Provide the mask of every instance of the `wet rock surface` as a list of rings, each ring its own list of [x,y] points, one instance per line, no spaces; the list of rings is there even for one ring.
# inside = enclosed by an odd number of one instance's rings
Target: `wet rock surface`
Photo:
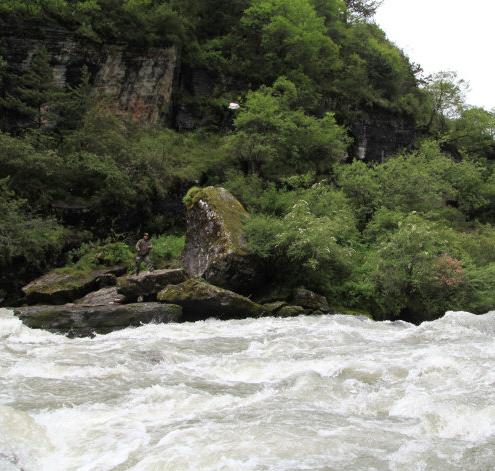
[[[103,334],[133,326],[137,326],[149,323],[162,323],[177,322],[182,320],[182,310],[180,306],[160,303],[138,303],[123,305],[87,306],[75,304],[69,304],[61,306],[35,306],[16,308],[13,312],[29,327],[35,329],[44,329],[52,332],[68,334],[75,337],[90,336],[96,333]]]
[[[188,205],[186,243],[182,257],[184,266],[189,275],[195,277],[202,277],[209,282],[226,289],[230,289],[246,294],[260,284],[262,277],[255,258],[248,250],[243,231],[243,223],[249,216],[239,201],[229,192],[223,188],[211,187],[206,187],[193,194]]]
[[[124,296],[126,300],[135,300],[141,296],[145,298],[153,297],[161,290],[170,284],[176,284],[184,282],[188,277],[185,269],[165,269],[161,270],[156,270],[152,272],[143,272],[137,275],[131,275],[120,277],[117,281],[117,290],[119,294]]]
[[[122,275],[127,269],[122,266],[116,266],[108,268],[84,272],[55,270],[48,273],[26,285],[22,290],[26,296],[28,304],[51,304],[58,305],[72,302],[84,296],[89,293],[102,288],[115,285],[117,282],[117,276]]]
[[[262,306],[241,295],[233,292],[210,284],[202,280],[196,279],[190,279],[185,282],[177,285],[170,285],[160,292],[157,297],[159,301],[180,305],[183,309],[183,319],[187,321],[193,321],[212,317],[223,319],[254,317],[262,316],[266,312]]]

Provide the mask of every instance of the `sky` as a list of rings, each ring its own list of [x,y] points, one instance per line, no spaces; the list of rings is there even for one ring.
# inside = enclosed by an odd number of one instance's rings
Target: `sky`
[[[387,34],[388,38],[404,51],[413,62],[420,64],[426,74],[442,71],[456,71],[459,77],[469,82],[470,88],[466,100],[468,104],[483,107],[488,110],[495,108],[495,63],[493,50],[495,46],[495,0],[385,0],[374,18]]]

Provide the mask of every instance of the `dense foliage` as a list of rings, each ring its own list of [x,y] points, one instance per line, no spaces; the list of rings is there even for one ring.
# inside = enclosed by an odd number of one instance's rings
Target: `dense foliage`
[[[132,245],[144,229],[156,235],[154,256],[157,266],[175,265],[183,245],[184,211],[181,199],[189,187],[219,183],[230,189],[253,214],[245,229],[251,249],[263,260],[272,285],[295,286],[301,284],[324,293],[335,307],[366,310],[376,318],[430,319],[454,308],[483,312],[495,306],[495,113],[465,105],[465,83],[450,71],[420,80],[419,71],[371,20],[379,0],[38,0],[34,1],[0,0],[0,25],[63,25],[83,42],[125,44],[138,48],[175,45],[181,50],[183,70],[204,69],[217,83],[210,97],[195,97],[183,88],[175,99],[202,110],[202,126],[192,133],[163,128],[142,128],[110,112],[104,98],[93,94],[89,69],[81,67],[79,80],[62,90],[55,85],[46,49],[35,50],[27,67],[20,69],[8,62],[0,42],[0,259],[2,290],[22,265],[27,277],[66,260],[72,269],[87,269],[99,264],[132,263]],[[417,138],[410,148],[376,164],[350,158],[355,141],[354,127],[384,113],[390,118],[410,122]],[[240,101],[240,111],[227,113],[225,104],[232,100]]]

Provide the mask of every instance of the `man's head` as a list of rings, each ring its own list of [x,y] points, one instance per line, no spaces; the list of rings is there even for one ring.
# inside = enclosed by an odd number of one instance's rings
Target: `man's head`
[[[145,239],[143,240],[147,240],[151,238],[150,237],[148,233],[144,233],[143,238]]]

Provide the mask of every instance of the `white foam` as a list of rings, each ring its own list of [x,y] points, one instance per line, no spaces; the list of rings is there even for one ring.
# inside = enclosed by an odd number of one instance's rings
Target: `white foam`
[[[30,471],[74,470],[236,470],[413,469],[473,469],[473,463],[495,462],[495,312],[480,317],[467,313],[449,313],[443,318],[417,327],[403,322],[376,323],[369,320],[343,316],[250,319],[223,322],[214,320],[187,324],[147,325],[89,339],[72,339],[25,327],[8,311],[0,309],[0,468]]]

